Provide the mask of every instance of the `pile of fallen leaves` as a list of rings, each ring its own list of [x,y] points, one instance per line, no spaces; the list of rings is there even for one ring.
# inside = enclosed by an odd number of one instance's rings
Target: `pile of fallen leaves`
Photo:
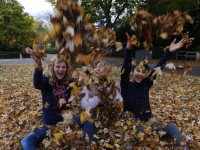
[[[76,124],[72,119],[74,115],[83,113],[83,118],[88,119],[86,115],[90,114],[89,110],[84,111],[80,108],[79,93],[84,76],[79,75],[79,82],[77,82],[72,94],[72,97],[77,95],[77,98],[71,98],[71,109],[67,111],[63,112],[64,121],[59,123],[55,126],[49,126],[49,130],[47,133],[48,138],[43,141],[44,142],[37,147],[40,149],[99,149],[107,148],[116,149],[133,149],[133,147],[139,149],[173,149],[175,142],[165,138],[159,139],[165,134],[162,130],[156,133],[150,125],[152,121],[159,121],[164,123],[173,123],[177,124],[185,139],[190,149],[200,149],[200,138],[199,134],[200,122],[200,112],[199,108],[200,98],[200,79],[196,77],[179,75],[175,76],[171,76],[171,74],[163,73],[162,76],[159,76],[156,83],[150,91],[150,101],[153,113],[153,117],[151,121],[145,124],[145,133],[136,133],[136,125],[143,123],[135,119],[132,113],[127,112],[125,113],[113,112],[113,109],[109,110],[105,110],[101,111],[102,117],[100,120],[90,120],[94,122],[95,131],[94,140],[89,147],[84,146],[84,136],[85,131]],[[0,81],[1,85],[0,94],[0,124],[0,149],[21,149],[20,140],[36,128],[41,125],[42,107],[41,92],[33,88],[32,81],[33,71],[34,65],[9,65],[7,66],[0,66]],[[117,82],[120,78],[120,67],[113,67],[111,73]],[[84,72],[86,68],[76,68],[74,75],[78,76],[78,72]],[[117,115],[117,117],[109,118],[107,115],[102,115],[103,112]],[[109,127],[102,123],[104,122],[109,119]],[[72,124],[73,129],[69,128],[69,124]],[[87,86],[91,86],[89,82]],[[85,139],[87,142],[87,134]],[[110,100],[113,98],[110,95]],[[72,103],[74,99],[76,102]]]

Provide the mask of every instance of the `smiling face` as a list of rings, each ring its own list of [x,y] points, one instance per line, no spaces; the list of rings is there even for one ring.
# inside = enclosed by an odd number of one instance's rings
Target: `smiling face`
[[[105,64],[102,62],[98,62],[100,63],[95,64],[93,73],[94,73],[95,76],[100,76],[104,75],[105,68]]]
[[[147,71],[145,67],[143,66],[142,68],[138,68],[138,65],[132,72],[131,82],[135,83],[139,83],[146,77],[146,73]]]
[[[62,80],[64,77],[66,73],[67,69],[66,63],[63,61],[56,60],[54,63],[54,70],[55,76],[56,76],[58,80]]]

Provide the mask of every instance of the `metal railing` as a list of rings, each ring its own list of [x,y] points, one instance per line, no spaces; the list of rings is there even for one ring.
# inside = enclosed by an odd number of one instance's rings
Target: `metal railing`
[[[187,58],[196,58],[196,52],[194,51],[178,51],[176,54],[176,59],[177,61],[179,57],[183,57],[186,62]]]

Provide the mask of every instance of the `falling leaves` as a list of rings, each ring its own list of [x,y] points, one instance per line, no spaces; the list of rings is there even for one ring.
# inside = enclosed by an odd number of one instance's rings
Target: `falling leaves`
[[[200,52],[196,52],[196,61],[199,61],[200,59]]]
[[[76,65],[83,62],[86,66],[92,62],[91,59],[86,56],[88,54],[96,55],[101,54],[101,57],[105,57],[108,53],[112,51],[112,47],[116,47],[117,51],[122,50],[122,44],[116,41],[116,35],[115,31],[110,28],[105,28],[95,29],[92,23],[88,22],[92,15],[88,14],[85,14],[82,6],[81,6],[75,1],[65,0],[60,1],[56,10],[56,14],[50,18],[50,23],[51,21],[52,27],[49,33],[52,38],[55,42],[56,49],[59,57],[65,52],[65,56],[61,58],[65,60],[71,60],[69,61],[73,68],[76,68]],[[87,50],[85,55],[82,50],[80,50],[83,45]]]
[[[168,63],[164,66],[169,69],[173,69],[176,70],[176,68],[174,64],[172,63]]]
[[[160,66],[158,67],[157,67],[153,70],[155,70],[151,76],[150,79],[153,80],[157,80],[159,76],[162,76],[162,71]]]
[[[184,38],[185,38],[184,43],[186,48],[187,48],[192,45],[194,38],[189,38],[188,32],[184,33],[182,33],[184,26],[185,22],[189,22],[189,23],[193,24],[193,20],[190,15],[189,16],[185,10],[185,12],[181,12],[177,10],[173,10],[169,11],[161,16],[156,17],[144,10],[140,10],[136,9],[134,14],[131,19],[130,23],[132,31],[138,31],[142,37],[143,35],[145,39],[143,43],[146,51],[147,51],[151,48],[153,48],[152,42],[153,40],[152,34],[156,33],[156,38],[167,39],[171,38],[172,36],[176,36],[181,35],[183,39]]]

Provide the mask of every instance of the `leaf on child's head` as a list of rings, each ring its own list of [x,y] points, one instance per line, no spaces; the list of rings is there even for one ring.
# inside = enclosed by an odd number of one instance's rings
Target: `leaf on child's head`
[[[142,69],[144,64],[144,62],[142,61],[138,64],[137,68]]]

